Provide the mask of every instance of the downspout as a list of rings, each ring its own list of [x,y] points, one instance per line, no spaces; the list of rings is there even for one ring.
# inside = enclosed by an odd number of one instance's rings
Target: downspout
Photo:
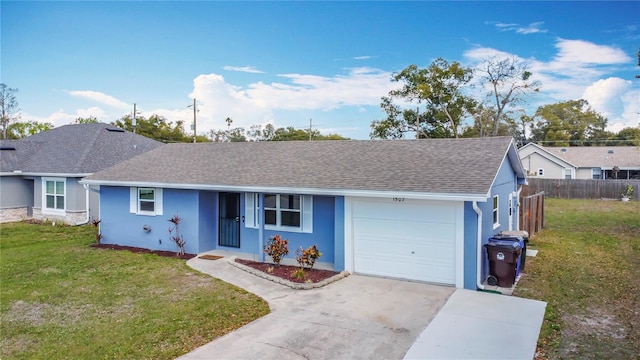
[[[482,216],[482,212],[478,206],[476,201],[472,202],[474,212],[476,212],[478,221],[477,222],[477,256],[476,285],[479,290],[483,290],[486,288],[482,283],[481,275],[482,273]]]
[[[258,198],[258,202],[257,207],[259,210],[257,216],[258,226],[259,224],[258,242],[259,250],[258,248],[259,258],[260,263],[265,261],[265,257],[263,249],[264,247],[264,220],[263,222],[264,215],[264,211],[263,207],[264,203],[264,193],[259,193]]]
[[[82,222],[74,224],[77,226],[82,225],[89,223],[89,217],[90,219],[89,210],[89,204],[90,188],[88,184],[83,184],[83,186],[85,190],[85,195],[86,201],[85,201],[86,209],[86,213],[85,220]]]
[[[517,185],[517,192],[516,190],[517,197],[516,202],[517,206],[516,216],[516,230],[519,231],[520,229],[520,222],[519,224],[520,218],[520,207],[521,205],[519,201],[520,199],[520,194],[522,190],[522,185]]]

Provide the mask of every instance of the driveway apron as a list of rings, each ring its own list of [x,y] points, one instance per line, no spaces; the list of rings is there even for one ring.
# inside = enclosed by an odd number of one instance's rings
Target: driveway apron
[[[269,303],[271,313],[239,329],[212,341],[181,357],[180,359],[383,359],[401,359],[417,338],[455,290],[454,288],[419,283],[372,277],[352,275],[321,288],[309,290],[297,290],[251,275],[229,264],[227,258],[213,261],[196,258],[187,261],[189,266],[260,296]]]

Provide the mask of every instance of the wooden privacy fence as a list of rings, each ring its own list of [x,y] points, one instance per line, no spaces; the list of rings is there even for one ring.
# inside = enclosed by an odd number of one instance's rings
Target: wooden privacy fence
[[[530,238],[544,227],[544,218],[545,214],[544,209],[545,192],[541,192],[536,194],[527,196],[522,196],[520,199],[520,203],[519,222],[521,230],[528,231]]]
[[[604,198],[615,199],[619,199],[622,193],[626,191],[628,184],[634,188],[634,199],[640,198],[640,180],[627,180],[605,179],[596,180],[562,179],[549,179],[527,178],[528,185],[524,186],[521,193],[522,197],[543,192],[551,198],[600,199]]]

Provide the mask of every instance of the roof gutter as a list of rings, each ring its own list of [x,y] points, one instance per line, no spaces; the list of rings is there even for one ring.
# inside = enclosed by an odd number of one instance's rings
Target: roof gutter
[[[472,201],[487,202],[486,194],[475,194],[471,193],[461,194],[415,192],[403,190],[397,191],[366,190],[348,189],[299,188],[285,187],[232,186],[228,185],[188,184],[132,181],[106,181],[83,179],[78,182],[85,185],[123,186],[130,187],[150,187],[195,190],[207,190],[212,191],[235,192],[274,193],[288,193],[294,191],[298,194],[307,195],[344,196],[364,197],[387,198],[391,197],[424,200],[457,201]]]
[[[485,286],[482,283],[481,275],[482,273],[482,215],[482,211],[478,206],[476,201],[473,201],[472,206],[477,215],[477,258],[476,281],[476,285],[477,289],[481,290],[485,290]]]

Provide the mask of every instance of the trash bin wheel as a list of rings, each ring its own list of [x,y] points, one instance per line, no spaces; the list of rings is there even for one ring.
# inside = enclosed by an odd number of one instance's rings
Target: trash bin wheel
[[[492,286],[494,286],[498,284],[498,280],[496,276],[490,275],[487,279],[487,283]]]

